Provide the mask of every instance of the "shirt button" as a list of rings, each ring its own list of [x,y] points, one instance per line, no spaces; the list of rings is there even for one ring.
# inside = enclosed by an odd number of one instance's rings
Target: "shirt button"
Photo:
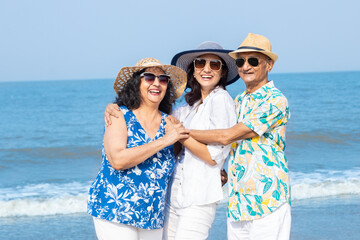
[[[153,159],[154,162],[157,162],[158,160],[155,156]]]
[[[150,206],[148,206],[147,209],[149,211],[151,211],[152,207]]]
[[[155,178],[155,174],[153,172],[150,176],[151,178]]]
[[[154,183],[150,183],[151,188],[152,187],[156,185]]]

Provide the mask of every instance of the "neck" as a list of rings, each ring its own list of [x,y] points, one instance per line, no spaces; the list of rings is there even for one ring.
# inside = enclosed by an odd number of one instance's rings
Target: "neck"
[[[201,92],[202,100],[203,100],[215,89],[203,89],[202,87]]]
[[[250,84],[252,83],[246,84],[246,92],[248,93],[252,93],[259,89],[268,83],[268,79],[267,78],[262,81],[257,83]]]
[[[158,105],[154,105],[140,104],[140,107],[132,111],[135,113],[136,113],[137,117],[139,117],[143,119],[152,119],[156,118],[159,114],[160,112],[158,108],[159,107]]]

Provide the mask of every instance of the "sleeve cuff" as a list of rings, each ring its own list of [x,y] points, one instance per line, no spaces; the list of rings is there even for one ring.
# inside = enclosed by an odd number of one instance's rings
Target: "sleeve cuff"
[[[224,163],[230,151],[231,145],[231,144],[227,145],[207,145],[207,148],[212,159],[218,164]]]
[[[266,125],[266,124],[261,125],[257,126],[255,126],[248,121],[244,121],[243,124],[252,130],[260,136],[262,136],[268,129]]]

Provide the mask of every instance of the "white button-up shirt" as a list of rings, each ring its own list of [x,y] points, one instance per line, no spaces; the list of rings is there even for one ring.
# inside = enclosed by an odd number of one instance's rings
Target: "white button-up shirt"
[[[191,205],[201,205],[213,203],[222,200],[223,196],[220,172],[229,153],[231,145],[207,145],[207,148],[213,160],[218,164],[211,166],[191,153],[188,149],[184,149],[179,155],[174,176],[179,182],[179,188],[176,194],[177,204],[181,207],[187,207]],[[216,87],[204,100],[202,104],[200,100],[192,106],[187,105],[180,107],[174,111],[173,116],[180,120],[186,128],[190,129],[205,130],[230,128],[236,124],[236,117],[233,100],[227,91],[220,87]]]

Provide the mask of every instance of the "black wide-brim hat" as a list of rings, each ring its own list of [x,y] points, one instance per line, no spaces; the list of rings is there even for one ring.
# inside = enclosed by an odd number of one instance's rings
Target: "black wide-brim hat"
[[[200,44],[196,49],[192,50],[183,51],[175,55],[171,60],[171,64],[178,67],[187,72],[189,66],[193,61],[197,57],[206,54],[213,54],[218,56],[224,60],[228,68],[228,75],[226,85],[232,84],[239,79],[238,71],[235,60],[228,54],[234,50],[226,50],[222,48],[222,46],[215,42],[207,41]]]

